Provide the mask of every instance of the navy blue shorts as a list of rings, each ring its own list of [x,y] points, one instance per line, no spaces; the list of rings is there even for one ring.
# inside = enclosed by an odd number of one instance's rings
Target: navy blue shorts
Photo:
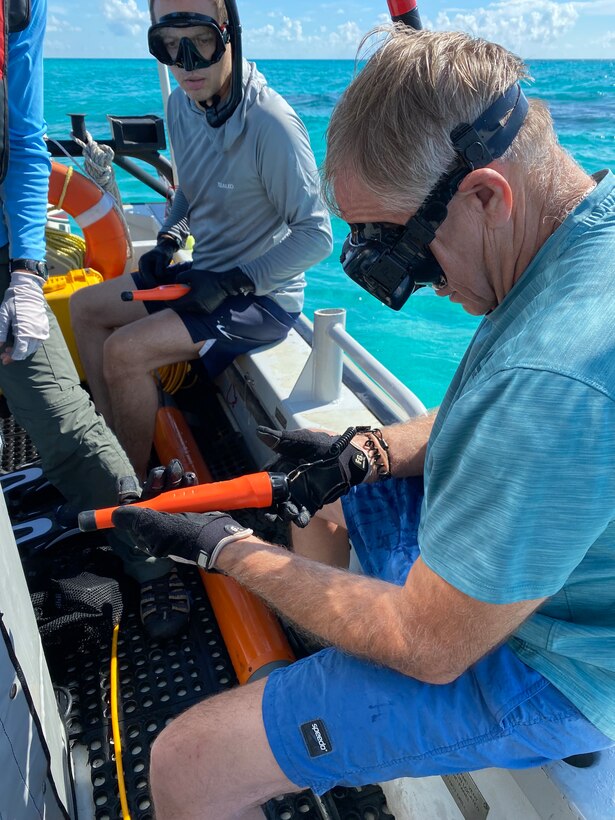
[[[208,375],[212,378],[218,375],[239,355],[259,347],[277,342],[285,338],[300,313],[287,313],[273,300],[267,297],[248,295],[227,298],[213,314],[174,309],[171,303],[152,301],[143,303],[150,314],[167,309],[173,309],[185,325],[193,342],[202,344],[199,355]],[[137,271],[132,276],[138,289],[150,287],[150,283]],[[185,270],[189,265],[177,266],[178,271]]]
[[[405,776],[417,777],[460,773],[488,767],[523,768],[613,746],[613,742],[598,730],[547,679],[520,661],[506,644],[480,660],[455,681],[445,685],[428,684],[330,648],[272,673],[266,684],[263,702],[263,720],[272,752],[286,776],[299,787],[308,787],[320,794],[336,785],[358,786]],[[401,585],[419,552],[416,537],[422,497],[422,483],[416,479],[389,481],[355,487],[342,501],[353,544],[367,573]]]

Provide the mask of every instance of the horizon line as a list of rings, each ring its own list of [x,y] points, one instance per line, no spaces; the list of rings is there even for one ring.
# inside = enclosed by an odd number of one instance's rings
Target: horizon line
[[[331,58],[317,57],[245,57],[249,61],[261,61],[300,62],[356,62],[356,58],[352,57],[335,57]],[[44,55],[44,59],[49,60],[64,60],[68,61],[75,60],[114,60],[149,61],[154,62],[150,56],[139,57],[123,56],[119,57],[101,56],[96,57],[92,56],[60,56]],[[589,62],[615,62],[615,57],[524,57],[520,55],[522,60],[530,60],[534,61],[541,60],[552,62],[563,62],[571,60]]]

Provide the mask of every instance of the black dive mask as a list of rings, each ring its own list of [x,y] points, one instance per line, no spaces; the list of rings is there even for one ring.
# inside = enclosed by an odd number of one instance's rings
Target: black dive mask
[[[188,71],[206,68],[218,62],[222,57],[230,38],[227,23],[220,25],[211,17],[195,13],[177,12],[162,16],[148,31],[148,44],[150,53],[160,62],[166,65],[178,67]]]
[[[437,229],[446,219],[449,204],[463,178],[477,168],[485,167],[504,153],[515,138],[526,116],[529,104],[517,82],[499,98],[471,125],[461,124],[452,131],[451,138],[457,157],[453,166],[437,183],[415,214],[404,226],[398,226],[387,223],[366,223],[350,224],[351,231],[344,243],[340,260],[346,274],[358,284],[392,309],[399,310],[414,291],[423,286],[443,287],[446,283],[446,276],[429,248]]]
[[[213,105],[206,106],[206,115],[209,125],[216,128],[224,124],[233,113],[241,101],[243,94],[243,67],[241,33],[241,26],[235,0],[224,0],[229,21],[221,25],[208,16],[190,12],[177,12],[162,16],[159,21],[151,26],[148,31],[148,42],[150,53],[163,64],[180,67],[188,72],[208,67],[218,62],[225,53],[226,47],[230,42],[232,57],[232,67],[230,91],[224,102],[215,97]]]

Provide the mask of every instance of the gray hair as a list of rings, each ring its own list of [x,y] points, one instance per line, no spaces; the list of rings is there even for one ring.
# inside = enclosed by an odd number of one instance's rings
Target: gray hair
[[[362,46],[375,35],[387,35],[344,93],[333,112],[327,131],[327,153],[323,168],[324,193],[330,208],[337,213],[333,187],[336,178],[347,171],[391,210],[414,211],[453,162],[455,155],[450,138],[451,131],[462,122],[471,123],[496,99],[516,82],[529,76],[521,59],[501,46],[458,32],[416,31],[398,24],[376,29],[364,38]],[[533,177],[533,182],[548,189],[556,161],[552,152],[557,143],[549,111],[539,100],[532,99],[524,125],[502,160],[521,164]]]

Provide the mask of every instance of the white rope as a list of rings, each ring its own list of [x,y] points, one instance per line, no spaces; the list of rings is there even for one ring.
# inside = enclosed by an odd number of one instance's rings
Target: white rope
[[[127,242],[127,259],[132,257],[133,253],[132,244],[130,240],[130,233],[123,209],[121,196],[116,181],[113,165],[114,151],[110,146],[98,144],[92,137],[90,133],[86,130],[86,143],[73,135],[73,140],[81,147],[85,162],[85,172],[97,185],[113,197],[116,209],[124,225]]]

